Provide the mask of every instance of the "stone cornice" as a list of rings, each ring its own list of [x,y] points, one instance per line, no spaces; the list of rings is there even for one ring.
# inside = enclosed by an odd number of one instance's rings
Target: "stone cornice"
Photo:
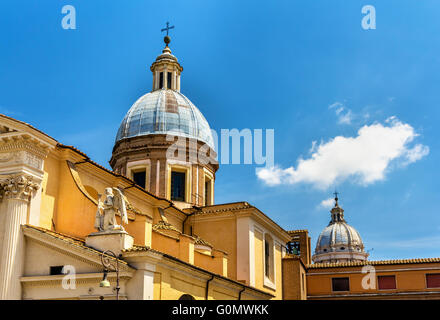
[[[20,150],[28,151],[37,156],[43,159],[46,157],[49,151],[49,147],[47,145],[25,133],[14,133],[14,135],[10,134],[4,135],[6,134],[0,135],[0,152],[16,152]]]
[[[63,279],[66,275],[56,275],[34,276],[25,276],[20,279],[22,285],[26,287],[57,286],[61,286]],[[102,279],[102,272],[95,273],[75,274],[75,284],[98,284]],[[120,280],[125,281],[131,279],[131,274],[127,272],[120,272]],[[110,282],[116,282],[116,275],[113,271],[107,275]]]

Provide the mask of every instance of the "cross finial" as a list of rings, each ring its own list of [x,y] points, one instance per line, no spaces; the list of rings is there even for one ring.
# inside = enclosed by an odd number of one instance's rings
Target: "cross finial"
[[[339,194],[335,189],[335,192],[333,194],[335,195],[335,199],[338,199],[338,194]]]
[[[169,26],[169,22],[166,22],[166,28],[161,29],[161,33],[162,32],[166,31],[166,35],[167,37],[170,29],[174,29],[174,26],[169,27],[171,26]]]

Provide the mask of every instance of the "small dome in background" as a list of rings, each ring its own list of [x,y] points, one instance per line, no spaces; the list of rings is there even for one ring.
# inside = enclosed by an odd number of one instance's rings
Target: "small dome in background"
[[[364,245],[358,231],[347,223],[344,218],[344,210],[338,206],[338,199],[336,196],[335,201],[335,205],[331,212],[332,218],[328,226],[323,230],[318,238],[315,250],[315,253],[312,258],[314,263],[332,263],[358,261],[366,261],[369,254],[364,252]]]

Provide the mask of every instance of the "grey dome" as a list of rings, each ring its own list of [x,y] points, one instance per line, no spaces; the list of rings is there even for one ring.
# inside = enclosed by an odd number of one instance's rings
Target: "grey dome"
[[[169,134],[191,138],[194,138],[205,143],[214,150],[214,142],[210,127],[206,119],[194,104],[186,97],[178,91],[167,89],[159,89],[146,94],[137,100],[128,111],[121,124],[116,137],[116,142],[125,138],[154,134]]]
[[[357,230],[352,227],[345,222],[337,222],[327,226],[321,233],[318,239],[316,248],[315,252],[324,252],[325,248],[327,251],[340,250],[346,250],[351,247],[357,251],[361,251],[364,247],[360,236]]]
[[[321,233],[318,238],[315,250],[315,253],[312,258],[315,263],[332,263],[356,261],[366,261],[369,254],[364,252],[364,245],[362,240],[358,231],[347,223],[344,218],[344,210],[338,206],[338,198],[335,198],[335,205],[331,212],[331,216],[332,218],[329,224]]]

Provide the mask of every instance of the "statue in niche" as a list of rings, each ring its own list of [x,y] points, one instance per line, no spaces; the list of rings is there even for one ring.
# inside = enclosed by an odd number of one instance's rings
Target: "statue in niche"
[[[94,226],[99,232],[103,232],[116,230],[125,231],[122,225],[118,225],[116,219],[116,215],[118,211],[120,213],[121,219],[122,224],[128,224],[128,217],[126,207],[126,200],[120,189],[116,188],[109,188],[111,187],[105,189],[105,198],[103,202],[101,200],[101,194],[98,194],[98,206],[95,218],[95,222]]]

